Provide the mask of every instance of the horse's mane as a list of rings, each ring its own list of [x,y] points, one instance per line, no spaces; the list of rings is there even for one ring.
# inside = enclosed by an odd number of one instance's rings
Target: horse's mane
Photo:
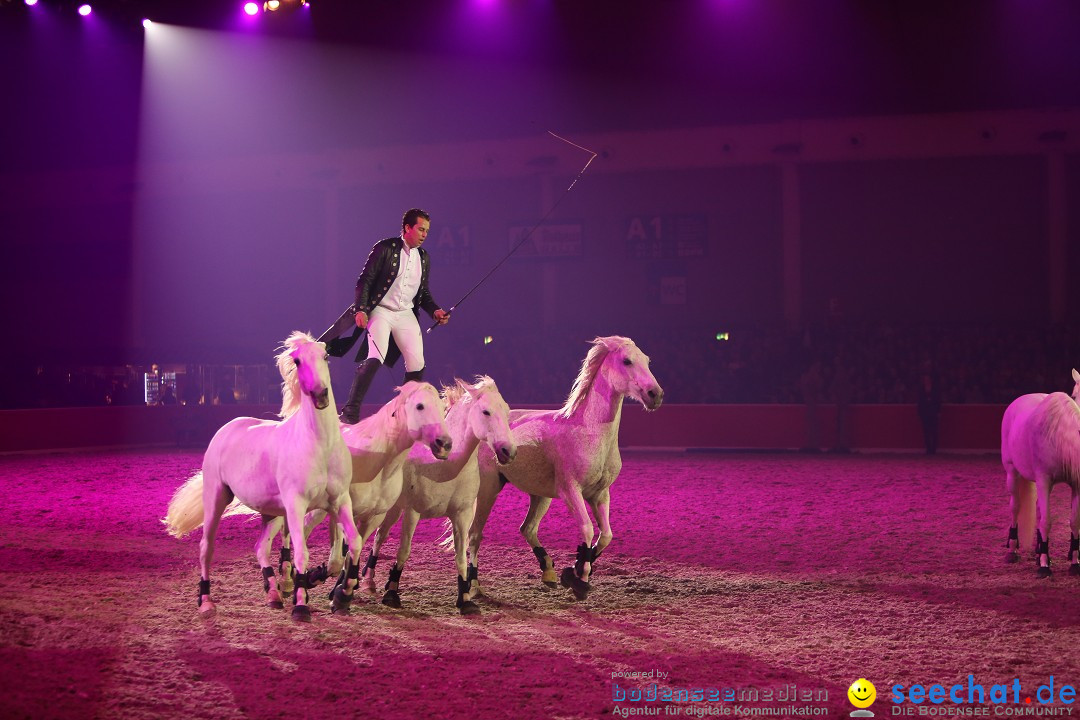
[[[454,384],[442,387],[441,394],[446,404],[447,411],[460,401],[468,402],[468,391],[470,386],[464,381],[459,378],[455,378]],[[475,383],[471,387],[472,390],[481,393],[489,392],[493,390],[497,390],[495,383],[489,376],[483,375],[478,375],[475,379]]]
[[[1071,482],[1080,481],[1080,406],[1068,394],[1061,392],[1050,393],[1042,402],[1045,410],[1039,429],[1043,439],[1060,454],[1064,471]]]
[[[556,412],[555,417],[560,418],[569,418],[581,405],[584,401],[604,360],[609,353],[620,348],[633,345],[633,341],[628,338],[617,336],[595,337],[591,342],[592,347],[584,360],[570,392],[562,408]]]
[[[303,344],[318,342],[311,335],[302,331],[294,331],[283,343],[281,350],[275,357],[276,364],[283,380],[282,385],[282,405],[278,414],[282,419],[286,419],[294,414],[300,408],[301,395],[298,391],[298,381],[296,371],[296,365],[291,355],[294,350]]]

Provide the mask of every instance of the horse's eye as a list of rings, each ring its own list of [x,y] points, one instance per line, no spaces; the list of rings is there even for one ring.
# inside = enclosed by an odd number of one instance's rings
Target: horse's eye
[[[295,358],[294,360],[294,364],[297,366],[300,366],[301,362],[299,358]]]
[[[491,414],[490,411],[486,410],[484,410],[483,413],[484,416],[489,416],[489,418]]]
[[[328,362],[330,357],[328,354],[324,354],[323,359],[323,360]]]
[[[418,411],[422,411],[424,410],[424,406],[421,402],[421,404],[417,404],[416,408]]]
[[[629,366],[632,365],[632,361],[628,358],[626,358],[622,361],[625,366]]]

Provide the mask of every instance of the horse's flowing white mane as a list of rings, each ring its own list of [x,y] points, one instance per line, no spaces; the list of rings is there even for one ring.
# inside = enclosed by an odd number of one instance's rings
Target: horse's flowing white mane
[[[286,419],[292,415],[299,409],[301,400],[295,362],[291,355],[294,350],[303,344],[317,342],[310,334],[300,331],[295,331],[284,341],[281,351],[275,357],[276,364],[283,380],[282,385],[282,406],[278,414],[282,419]]]
[[[1044,442],[1054,445],[1060,454],[1064,470],[1070,483],[1080,481],[1080,407],[1074,399],[1064,393],[1057,392],[1049,395],[1043,402],[1047,409],[1039,429]]]
[[[469,398],[468,391],[469,387],[466,382],[456,377],[454,385],[442,386],[441,394],[446,404],[447,413],[457,402],[462,401],[467,402]],[[495,383],[489,376],[483,375],[477,375],[475,384],[471,386],[472,391],[482,394],[497,389]]]
[[[572,388],[562,408],[556,412],[555,417],[560,418],[569,418],[583,403],[603,362],[609,353],[618,349],[633,346],[633,341],[628,338],[617,336],[595,337],[591,342],[592,347],[583,362],[578,375],[574,381]]]

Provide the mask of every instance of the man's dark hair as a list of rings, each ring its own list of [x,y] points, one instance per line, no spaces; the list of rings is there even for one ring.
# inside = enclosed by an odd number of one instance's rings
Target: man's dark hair
[[[411,208],[403,215],[402,226],[403,231],[408,226],[412,226],[416,224],[421,217],[429,222],[430,222],[430,214],[423,210],[418,208]]]

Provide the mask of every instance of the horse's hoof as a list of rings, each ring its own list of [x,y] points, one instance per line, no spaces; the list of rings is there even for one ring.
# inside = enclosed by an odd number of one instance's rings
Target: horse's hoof
[[[571,589],[576,599],[581,601],[586,599],[591,589],[591,584],[577,577],[572,567],[567,567],[563,569],[560,579],[561,584],[565,587]]]
[[[1012,564],[1020,562],[1020,556],[1018,552],[1014,551],[1011,551],[1006,553],[1004,560],[1007,564]]]
[[[1074,563],[1070,565],[1069,571],[1069,575],[1074,576],[1080,576],[1080,564]]]
[[[399,593],[395,590],[387,590],[383,596],[381,601],[383,605],[397,609],[401,608],[401,602]]]
[[[480,615],[481,613],[480,607],[471,601],[463,601],[458,605],[461,615],[471,616]]]
[[[268,606],[273,609],[279,610],[284,609],[284,605],[282,601],[278,600],[272,600],[268,602]]]
[[[312,587],[321,584],[327,580],[330,575],[325,564],[323,564],[314,568],[308,572],[308,581]]]
[[[216,614],[216,607],[212,601],[208,600],[200,604],[199,611],[200,617],[206,619],[214,617]]]
[[[543,584],[552,588],[557,587],[559,583],[559,578],[553,569],[548,569],[543,571],[542,580]]]
[[[343,588],[337,587],[333,594],[331,609],[333,614],[340,614],[347,615],[351,614],[351,606],[352,597],[345,594]]]
[[[291,615],[292,620],[299,622],[304,622],[308,623],[312,622],[311,612],[306,605],[296,605],[293,609]]]
[[[361,582],[360,588],[365,592],[369,594],[374,595],[378,592],[373,579],[369,578],[364,578]]]
[[[1052,570],[1048,567],[1039,567],[1037,570],[1037,578],[1041,579],[1050,577],[1052,574]]]

